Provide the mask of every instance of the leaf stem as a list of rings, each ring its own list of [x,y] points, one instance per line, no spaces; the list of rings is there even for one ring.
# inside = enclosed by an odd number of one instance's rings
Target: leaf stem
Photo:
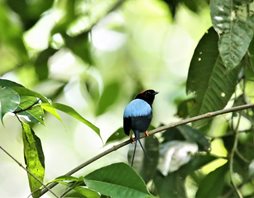
[[[233,107],[227,109],[219,110],[213,112],[209,112],[204,114],[189,118],[163,126],[157,128],[149,132],[149,135],[153,135],[160,132],[163,132],[168,129],[172,128],[189,123],[197,121],[204,119],[213,117],[224,114],[243,110],[245,109],[254,108],[254,104],[244,104],[246,105],[242,105]],[[76,167],[65,174],[62,176],[69,176],[77,172],[88,165],[97,160],[112,152],[117,150],[131,143],[130,139],[127,140],[114,146],[102,152]],[[54,187],[59,183],[55,182],[48,184],[47,188],[43,188],[41,191],[41,196],[46,193],[48,189],[52,189]],[[141,136],[140,139],[147,137],[145,136]]]

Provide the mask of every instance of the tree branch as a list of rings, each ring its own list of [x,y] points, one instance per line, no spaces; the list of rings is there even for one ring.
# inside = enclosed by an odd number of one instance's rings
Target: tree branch
[[[163,132],[168,129],[172,128],[189,123],[197,121],[204,119],[209,118],[228,113],[234,112],[251,108],[254,108],[254,104],[246,104],[244,105],[236,106],[231,108],[210,112],[200,115],[190,118],[189,118],[163,126],[157,128],[149,132],[149,135],[153,135],[160,132]],[[69,176],[77,172],[88,165],[97,160],[108,154],[121,148],[131,143],[131,140],[127,140],[123,142],[112,147],[93,157],[87,161],[83,163],[63,175],[65,176]],[[48,185],[47,188],[43,188],[41,191],[41,196],[46,193],[49,189],[51,189],[57,185],[59,183],[53,182]],[[143,136],[139,138],[141,139],[146,137],[144,136]]]

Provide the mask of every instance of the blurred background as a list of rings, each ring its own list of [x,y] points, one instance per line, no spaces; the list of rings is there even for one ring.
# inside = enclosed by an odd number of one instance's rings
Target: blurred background
[[[100,128],[103,141],[105,142],[110,135],[122,126],[122,116],[124,107],[139,91],[152,88],[159,92],[154,103],[154,114],[152,125],[156,127],[162,124],[166,124],[178,119],[175,115],[178,102],[187,97],[185,93],[185,83],[191,58],[198,41],[211,25],[208,1],[202,0],[103,0],[29,0],[0,0],[0,77],[14,81],[41,93],[54,101],[60,102],[71,106],[87,119]],[[46,169],[45,182],[49,181],[61,175],[105,149],[104,143],[85,125],[62,113],[62,122],[51,116],[47,116],[44,126],[40,124],[34,128],[36,133],[41,139],[45,155]],[[0,197],[14,198],[26,197],[30,194],[27,176],[26,172],[5,154],[0,151]],[[12,114],[4,116],[4,125],[0,125],[0,145],[8,151],[18,160],[24,164],[23,149],[20,124]],[[97,161],[78,173],[83,174],[102,166],[120,161],[127,162],[127,155],[128,147],[125,147]]]

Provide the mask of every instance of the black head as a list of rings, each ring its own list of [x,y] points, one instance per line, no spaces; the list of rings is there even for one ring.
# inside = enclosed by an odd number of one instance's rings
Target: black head
[[[136,99],[142,99],[144,100],[151,105],[152,105],[153,102],[156,94],[160,93],[158,92],[157,92],[151,89],[150,89],[148,90],[147,90],[138,94],[135,98]]]

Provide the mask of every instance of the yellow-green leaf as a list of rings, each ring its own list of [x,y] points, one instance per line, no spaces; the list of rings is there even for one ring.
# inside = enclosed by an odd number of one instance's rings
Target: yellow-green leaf
[[[43,182],[45,171],[44,156],[40,139],[37,137],[31,127],[27,123],[23,122],[22,123],[22,133],[24,148],[24,156],[26,164],[26,167],[29,172],[28,177],[30,188],[33,198],[35,198],[39,197],[41,184]]]

